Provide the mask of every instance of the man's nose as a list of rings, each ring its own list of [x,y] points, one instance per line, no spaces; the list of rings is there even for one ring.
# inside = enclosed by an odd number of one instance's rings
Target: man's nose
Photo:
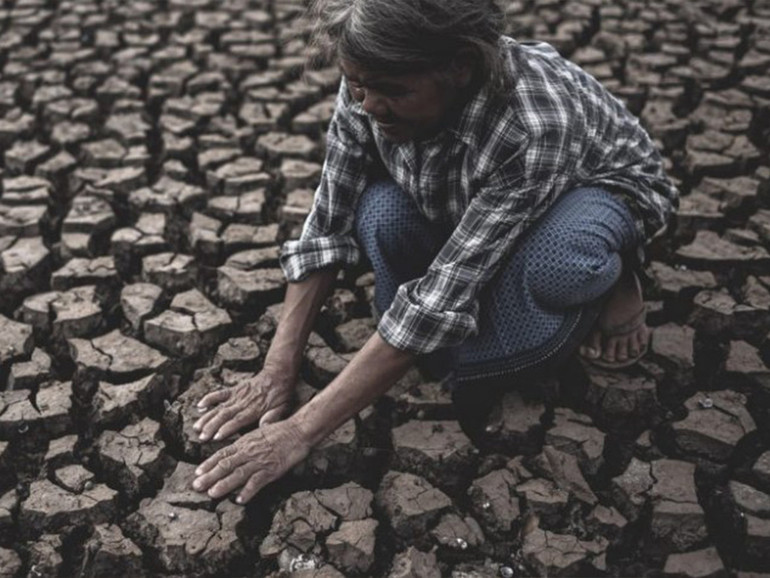
[[[380,118],[387,116],[387,105],[383,97],[370,90],[366,90],[364,96],[362,107],[366,113],[375,117]]]

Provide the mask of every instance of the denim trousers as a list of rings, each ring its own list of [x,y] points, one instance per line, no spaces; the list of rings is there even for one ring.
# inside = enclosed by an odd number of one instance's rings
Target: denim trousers
[[[509,380],[525,373],[537,373],[560,364],[573,353],[589,333],[599,314],[604,298],[619,278],[625,256],[634,252],[640,243],[633,216],[627,205],[617,196],[601,188],[581,187],[562,194],[544,214],[523,234],[503,260],[498,271],[480,293],[478,333],[459,345],[430,354],[436,365],[450,368],[455,384],[475,384],[503,379]],[[360,199],[355,220],[357,240],[371,262],[375,275],[375,308],[380,315],[389,308],[399,285],[425,274],[430,264],[452,232],[451,228],[430,222],[419,210],[414,200],[391,179],[371,182]]]

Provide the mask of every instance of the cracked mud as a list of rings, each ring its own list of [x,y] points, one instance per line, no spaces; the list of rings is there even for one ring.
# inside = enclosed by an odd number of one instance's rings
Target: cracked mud
[[[191,426],[200,416],[194,404],[207,392],[236,385],[259,371],[277,323],[286,282],[278,264],[280,242],[299,235],[322,172],[324,133],[333,113],[340,72],[335,68],[302,73],[311,24],[302,19],[303,0],[162,1],[8,0],[0,6],[0,418],[0,577],[149,575],[439,578],[542,576],[762,576],[770,574],[770,342],[770,5],[762,0],[692,1],[503,0],[509,30],[520,40],[542,39],[591,73],[632,110],[660,145],[667,167],[683,194],[674,226],[650,247],[644,287],[652,333],[649,355],[634,369],[612,373],[580,367],[556,382],[528,383],[504,395],[489,424],[490,448],[476,448],[456,424],[449,390],[412,370],[378,402],[341,426],[295,469],[246,508],[195,493],[188,487],[196,465],[227,442],[201,444]],[[305,351],[299,397],[305,401],[336,377],[374,331],[372,272],[361,266],[338,279]]]

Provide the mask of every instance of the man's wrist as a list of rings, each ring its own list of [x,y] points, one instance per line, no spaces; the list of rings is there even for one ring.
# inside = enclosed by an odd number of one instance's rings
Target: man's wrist
[[[262,371],[268,373],[275,378],[283,381],[286,380],[296,382],[299,377],[299,372],[301,363],[293,360],[289,360],[267,357],[263,365]]]
[[[302,410],[306,407],[302,406],[298,411],[286,419],[288,425],[294,430],[295,434],[308,449],[308,451],[320,444],[320,443],[333,432],[326,430],[325,424],[320,423],[315,420],[307,418]]]
[[[304,457],[321,441],[312,437],[312,432],[308,431],[307,424],[304,423],[293,414],[283,422],[295,444],[295,449]]]

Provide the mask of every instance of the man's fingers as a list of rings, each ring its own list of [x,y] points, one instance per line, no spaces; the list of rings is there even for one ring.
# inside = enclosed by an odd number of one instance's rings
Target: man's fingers
[[[197,407],[200,410],[207,409],[208,411],[197,420],[193,426],[193,431],[200,431],[204,428],[206,423],[217,415],[224,408],[221,404],[229,400],[231,392],[228,388],[228,390],[217,391],[207,395],[198,402]],[[216,407],[211,407],[213,405]]]
[[[251,423],[251,418],[242,411],[241,411],[220,427],[218,431],[214,434],[213,439],[217,441],[227,438],[239,431],[242,428]]]
[[[205,424],[215,417],[223,408],[221,407],[215,407],[210,410],[199,418],[193,425],[193,430],[199,432],[205,427]]]
[[[227,388],[212,392],[206,395],[198,402],[197,407],[200,408],[207,408],[213,405],[221,403],[229,398],[232,392],[232,388]]]
[[[230,474],[217,482],[208,490],[208,495],[213,498],[219,498],[242,486],[249,478],[252,472],[253,464],[243,464],[234,469]]]
[[[198,419],[193,426],[194,431],[201,431],[205,429],[208,422],[219,417],[223,413],[227,415],[234,415],[240,411],[237,401],[231,398],[219,405],[212,408]]]
[[[197,477],[199,477],[213,469],[222,459],[232,456],[236,450],[232,444],[223,448],[216,452],[196,468],[195,472]]]
[[[230,456],[226,456],[222,458],[210,469],[197,477],[193,484],[193,488],[198,491],[205,491],[213,486],[218,482],[232,473],[247,459],[243,454],[236,451]]]
[[[233,416],[237,414],[237,409],[231,407],[227,407],[220,410],[208,421],[203,425],[199,437],[200,441],[205,441],[211,438],[215,432],[216,432],[226,423],[233,418]]]
[[[273,480],[272,475],[267,469],[260,469],[250,477],[236,499],[238,504],[244,504],[248,502],[263,488]]]

